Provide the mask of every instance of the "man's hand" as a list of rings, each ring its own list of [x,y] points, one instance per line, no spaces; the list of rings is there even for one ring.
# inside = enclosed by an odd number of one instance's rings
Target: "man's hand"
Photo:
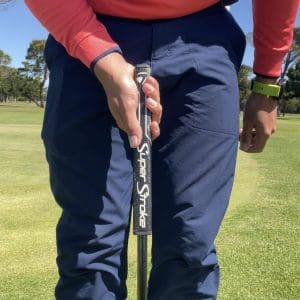
[[[277,108],[277,104],[275,100],[266,96],[254,93],[252,93],[248,99],[245,106],[243,122],[243,128],[240,134],[240,149],[246,152],[251,153],[255,153],[262,152],[264,148],[269,137],[275,132],[276,128]]]
[[[96,64],[94,70],[96,76],[103,86],[105,90],[107,97],[109,108],[118,126],[128,134],[130,145],[133,148],[138,147],[141,141],[142,135],[142,131],[136,116],[138,104],[138,92],[136,84],[134,80],[134,66],[128,63],[124,60],[123,56],[118,53],[111,53],[99,60]],[[161,119],[162,109],[160,102],[159,87],[158,83],[153,77],[149,76],[145,81],[142,89],[147,97],[146,102],[147,108],[152,112],[152,121],[150,127],[153,140],[158,137],[160,133],[159,124]]]

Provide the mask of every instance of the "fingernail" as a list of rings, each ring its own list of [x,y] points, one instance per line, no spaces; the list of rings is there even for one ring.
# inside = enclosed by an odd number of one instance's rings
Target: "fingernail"
[[[131,135],[130,137],[129,135],[129,140],[130,146],[131,148],[135,148],[138,147],[138,140],[137,136],[133,135]]]
[[[157,104],[157,102],[151,98],[148,98],[148,99],[150,106],[155,107]]]

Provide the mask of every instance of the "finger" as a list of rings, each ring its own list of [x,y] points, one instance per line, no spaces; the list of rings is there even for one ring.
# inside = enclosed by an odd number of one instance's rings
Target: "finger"
[[[121,119],[121,124],[124,124],[124,129],[128,135],[129,141],[131,148],[137,148],[139,145],[141,141],[142,135],[142,131],[136,114],[137,106],[137,102],[132,100],[130,101],[126,101],[126,103],[124,107],[122,107],[121,112],[119,112]]]
[[[147,77],[144,83],[142,88],[147,97],[153,98],[154,99],[159,102],[160,102],[159,84],[158,83],[153,77],[149,76],[150,77]]]
[[[158,102],[151,98],[147,98],[146,101],[146,105],[148,109],[149,109],[152,114],[151,119],[159,124],[161,120],[162,112],[162,106]]]
[[[241,127],[239,130],[239,141],[241,141],[242,134],[243,130]]]
[[[159,126],[157,122],[151,122],[150,127],[152,140],[156,139],[160,134],[160,130]]]
[[[110,104],[109,102],[109,107],[112,115],[116,123],[119,128],[125,131],[125,127],[122,121],[122,120],[119,110],[115,109],[115,107],[110,105]]]
[[[240,136],[240,150],[247,152],[248,152],[249,149],[252,143],[253,135],[252,133],[253,127],[252,123],[244,122],[244,124],[241,135]]]
[[[159,90],[159,84],[157,80],[153,77],[152,76],[148,76],[145,81],[144,83],[148,83],[154,87],[155,89]]]
[[[117,112],[113,114],[113,116],[115,120],[118,127],[119,128],[125,132],[128,133],[128,128],[126,124],[125,124],[121,115],[119,112]],[[129,139],[129,136],[128,137]]]
[[[256,134],[255,139],[252,146],[249,150],[250,150],[249,152],[253,153],[257,153],[262,152],[265,146],[267,141],[271,134],[271,133],[269,134],[262,129],[264,128],[259,128],[256,130]]]

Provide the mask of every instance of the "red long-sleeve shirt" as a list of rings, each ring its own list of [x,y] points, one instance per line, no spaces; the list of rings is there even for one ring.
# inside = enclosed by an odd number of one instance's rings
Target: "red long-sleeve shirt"
[[[117,45],[111,38],[103,25],[96,18],[95,13],[100,13],[115,16],[138,19],[157,19],[178,17],[202,10],[220,1],[218,0],[142,0],[72,0],[71,2],[63,0],[25,0],[32,12],[54,37],[63,44],[70,55],[79,59],[88,67],[94,59],[102,53],[112,48],[118,47]],[[254,38],[255,51],[254,70],[257,73],[270,76],[279,76],[281,71],[281,66],[283,58],[291,45],[295,20],[300,0],[253,0]]]

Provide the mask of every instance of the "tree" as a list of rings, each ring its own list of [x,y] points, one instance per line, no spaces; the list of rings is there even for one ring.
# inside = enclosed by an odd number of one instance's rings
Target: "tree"
[[[298,62],[290,67],[286,73],[288,78],[284,86],[284,92],[280,100],[280,105],[282,110],[283,116],[285,112],[296,113],[300,113],[300,61],[299,59]]]
[[[6,102],[10,100],[14,100],[15,101],[22,97],[22,98],[26,96],[23,93],[23,87],[25,83],[24,79],[18,71],[17,69],[9,67],[7,67],[1,71],[0,72],[0,101],[2,102]]]
[[[16,69],[10,66],[11,60],[9,55],[0,50],[0,102],[11,100],[26,99],[35,103],[40,107],[44,107],[45,90],[45,86],[48,76],[48,71],[43,56],[45,41],[32,41],[27,52],[26,59],[23,63],[23,68]]]
[[[8,54],[4,53],[0,48],[0,67],[7,66],[11,63],[11,58]]]
[[[240,106],[242,110],[244,106],[246,100],[250,94],[250,81],[249,76],[252,72],[252,68],[251,67],[246,65],[242,65],[238,74],[238,82],[240,97]]]
[[[0,50],[0,102],[5,101],[8,99],[9,93],[9,86],[8,88],[9,79],[11,72],[12,69],[9,66],[11,62],[11,57],[7,54]]]
[[[28,84],[23,86],[23,90],[28,98],[36,103],[39,107],[44,107],[45,91],[45,85],[47,81],[48,77],[48,70],[44,58],[43,54],[45,45],[45,40],[33,40],[29,46],[27,51],[26,60],[22,63],[24,67],[19,69],[20,73],[25,80],[23,84],[27,83]]]
[[[299,98],[290,98],[292,99],[288,99],[285,103],[285,111],[289,113],[300,113],[300,105]]]
[[[284,60],[282,69],[281,78],[283,79],[285,78],[290,67],[299,59],[300,55],[300,27],[294,29],[294,33],[292,45],[290,49],[286,55]]]

